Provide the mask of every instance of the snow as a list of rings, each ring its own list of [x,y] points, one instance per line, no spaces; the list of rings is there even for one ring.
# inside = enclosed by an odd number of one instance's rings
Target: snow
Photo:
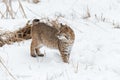
[[[50,49],[46,47],[44,47],[40,50],[46,55],[43,57],[32,58],[30,55],[30,48],[31,40],[23,41],[24,42],[15,43],[11,45],[6,45],[0,48],[0,60],[5,64],[6,68],[5,68],[1,62],[0,65],[0,80],[14,80],[10,75],[8,72],[9,71],[15,78],[17,80],[120,80],[120,39],[119,35],[120,33],[120,29],[114,27],[118,26],[119,28],[120,16],[119,17],[120,9],[120,1],[118,0],[85,0],[41,0],[41,2],[37,4],[29,3],[25,2],[27,1],[22,1],[22,4],[24,8],[27,15],[27,19],[23,19],[22,15],[19,11],[17,14],[16,19],[0,19],[0,29],[4,31],[9,30],[9,31],[13,31],[24,26],[26,24],[27,20],[31,20],[35,18],[45,18],[54,19],[58,16],[60,15],[64,16],[60,18],[59,21],[65,24],[68,24],[74,31],[76,36],[75,39],[75,43],[74,43],[70,57],[70,63],[68,64],[64,63],[61,58],[58,50]],[[91,15],[91,17],[86,19],[83,19],[83,17],[87,16],[87,8],[88,8]],[[17,2],[18,1],[14,1],[13,4],[15,11],[16,11],[18,7]],[[4,10],[1,6],[3,6],[3,4],[1,1],[0,5],[0,10]],[[105,21],[103,20],[105,17]],[[5,69],[7,68],[8,70],[8,71]]]

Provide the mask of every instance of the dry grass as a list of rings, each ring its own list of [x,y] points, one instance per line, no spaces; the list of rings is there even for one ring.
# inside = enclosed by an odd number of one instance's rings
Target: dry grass
[[[91,17],[90,11],[88,7],[87,8],[86,15],[82,17],[84,18],[82,19],[87,19]]]
[[[26,27],[21,28],[18,30],[13,32],[7,31],[3,33],[0,34],[0,47],[4,46],[6,44],[11,44],[15,42],[19,42],[25,40],[31,39],[31,24],[29,24],[29,20],[26,25],[24,26]]]
[[[9,18],[14,19],[16,18],[16,15],[18,12],[19,11],[23,17],[23,18],[27,18],[27,16],[25,12],[24,7],[21,2],[20,0],[17,0],[19,5],[17,6],[18,8],[16,12],[14,9],[14,7],[12,7],[12,2],[14,1],[10,0],[3,0],[3,2],[6,7],[5,10],[6,8],[5,12],[1,10],[0,11],[1,19],[11,19]]]
[[[0,62],[2,66],[5,70],[8,75],[11,76],[12,80],[17,80],[14,75],[10,72],[2,60],[1,56],[0,58]]]
[[[26,40],[31,39],[31,31],[32,23],[31,25],[29,20],[24,27],[17,30],[13,32],[9,31],[3,32],[4,31],[0,31],[1,32],[0,35],[0,47],[4,46],[6,44],[11,44],[15,42],[18,42]],[[59,27],[60,24],[58,20],[56,19],[51,21],[49,20],[45,23],[49,25],[50,25],[56,28]]]

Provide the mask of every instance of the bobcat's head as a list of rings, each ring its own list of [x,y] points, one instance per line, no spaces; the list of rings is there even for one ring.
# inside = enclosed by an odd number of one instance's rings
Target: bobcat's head
[[[57,36],[59,40],[67,41],[74,40],[74,33],[72,29],[66,25],[62,25],[61,23],[61,26],[58,31]]]

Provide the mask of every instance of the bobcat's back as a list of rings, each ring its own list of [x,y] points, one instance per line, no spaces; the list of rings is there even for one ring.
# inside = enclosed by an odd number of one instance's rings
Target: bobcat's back
[[[33,26],[32,29],[32,39],[36,39],[38,41],[35,41],[39,43],[37,44],[41,44],[52,48],[57,48],[58,47],[57,42],[58,44],[58,39],[56,35],[58,31],[58,30],[50,26],[45,24],[46,23],[38,23],[38,24]]]

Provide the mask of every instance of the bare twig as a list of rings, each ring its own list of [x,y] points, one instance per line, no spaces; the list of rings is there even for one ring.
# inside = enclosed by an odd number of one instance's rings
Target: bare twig
[[[24,9],[20,1],[21,0],[18,0],[19,4],[20,7],[23,13],[24,18],[28,18],[27,17],[25,13]]]
[[[83,17],[83,19],[87,19],[87,18],[91,17],[90,12],[88,7],[87,6],[87,11],[86,16]]]
[[[6,16],[7,18],[9,13],[13,20],[14,18],[12,8],[10,5],[10,3],[9,5],[7,1],[4,1],[4,2],[6,6]]]
[[[0,11],[1,17],[1,18],[5,18],[4,14]]]
[[[9,75],[11,76],[13,80],[17,80],[13,75],[8,69],[4,63],[3,63],[1,59],[2,59],[0,56],[0,62],[1,64]]]

